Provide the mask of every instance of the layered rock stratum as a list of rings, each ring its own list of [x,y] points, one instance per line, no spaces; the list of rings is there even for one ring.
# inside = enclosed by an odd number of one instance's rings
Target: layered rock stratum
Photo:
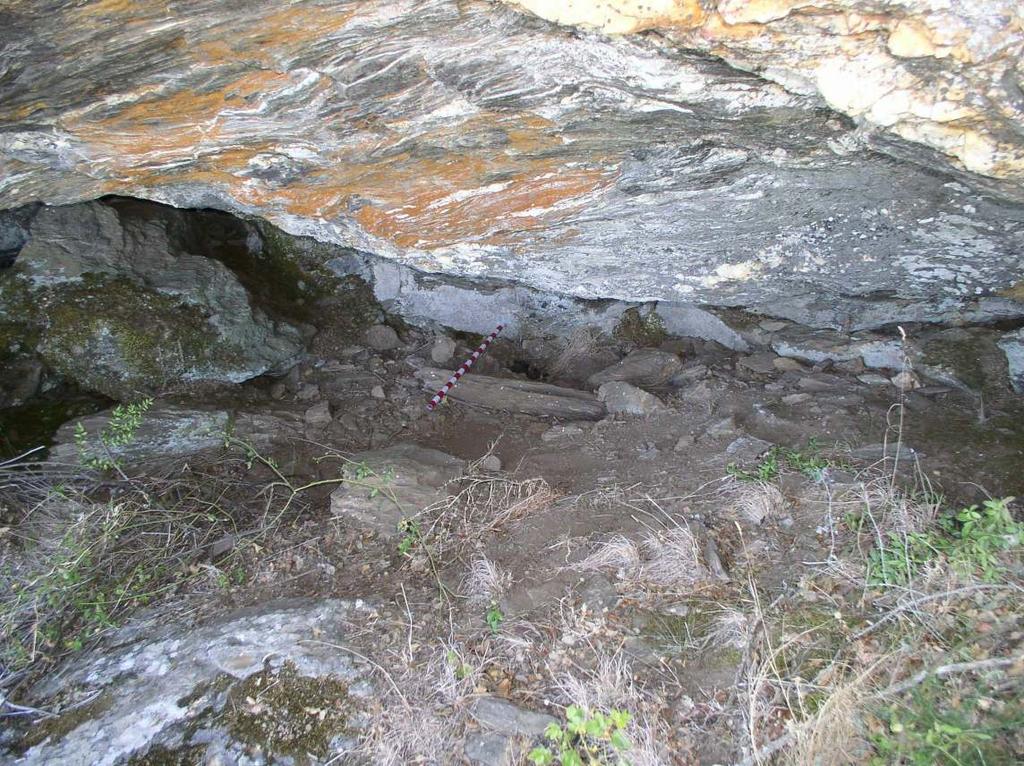
[[[505,5],[480,2],[189,2],[15,2],[4,4],[0,74],[0,207],[81,201],[116,192],[185,207],[212,207],[261,216],[287,231],[385,256],[424,271],[474,278],[497,278],[576,297],[666,301],[747,308],[820,326],[851,327],[867,312],[895,321],[1018,318],[1024,210],[1020,204],[1019,9],[998,0],[950,5],[883,2],[787,3],[606,3],[604,20],[586,2],[520,3],[568,28]],[[696,48],[763,75],[756,76],[684,48]]]

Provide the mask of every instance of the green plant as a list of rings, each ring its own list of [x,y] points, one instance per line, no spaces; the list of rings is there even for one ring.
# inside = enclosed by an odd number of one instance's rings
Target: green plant
[[[833,461],[820,455],[820,447],[813,437],[803,449],[790,449],[775,445],[763,455],[755,468],[750,471],[739,468],[736,464],[728,464],[727,473],[743,481],[770,481],[776,479],[784,467],[797,471],[815,481],[821,481],[825,470],[835,465]]]
[[[409,556],[413,548],[422,542],[421,529],[418,519],[402,519],[399,524],[399,530],[403,535],[397,547],[399,553],[404,556]]]
[[[497,633],[502,623],[504,622],[505,616],[496,602],[492,601],[485,615],[485,619],[492,633]]]
[[[82,423],[78,422],[75,429],[74,436],[81,463],[87,467],[98,470],[110,470],[121,467],[120,461],[113,453],[118,449],[129,445],[134,441],[136,434],[153,402],[150,397],[137,402],[119,405],[114,408],[107,424],[98,435],[98,442],[92,439]]]
[[[902,534],[889,533],[883,541],[868,553],[868,583],[873,584],[906,584],[923,564],[944,557],[954,569],[964,575],[976,575],[982,580],[992,582],[1004,573],[998,554],[1021,545],[1024,540],[1024,524],[1014,521],[1008,506],[1015,498],[985,500],[981,506],[973,505],[954,514],[939,519],[935,528],[926,531]]]
[[[912,766],[979,764],[995,765],[1018,763],[1011,743],[1007,741],[1024,722],[1024,714],[1014,700],[999,701],[979,688],[962,693],[946,689],[940,681],[932,680],[915,690],[906,702],[897,702],[875,712],[881,729],[870,737],[875,754],[870,763],[875,766],[897,763]]]
[[[576,705],[570,705],[566,710],[566,720],[564,725],[550,723],[544,733],[547,743],[533,748],[528,755],[528,760],[536,766],[546,766],[557,763],[564,766],[625,766],[629,763],[623,755],[633,747],[625,732],[632,716],[626,711],[613,709],[606,714],[599,711],[588,711]]]

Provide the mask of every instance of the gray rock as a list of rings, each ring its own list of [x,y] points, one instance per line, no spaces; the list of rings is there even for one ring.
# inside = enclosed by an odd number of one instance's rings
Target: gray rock
[[[11,312],[40,332],[38,349],[50,366],[85,386],[122,400],[199,382],[240,382],[265,373],[282,372],[294,363],[305,344],[298,327],[273,320],[253,305],[242,283],[224,264],[207,255],[191,253],[193,216],[203,216],[155,206],[144,216],[132,208],[95,202],[41,209],[32,222],[30,238],[20,251],[9,283],[15,291],[14,303],[0,309],[0,317]]]
[[[737,362],[738,366],[742,367],[756,373],[764,375],[773,374],[779,370],[776,364],[779,358],[776,354],[766,352],[740,357]]]
[[[867,385],[872,386],[887,386],[891,384],[890,379],[882,375],[875,373],[865,373],[867,374],[858,375],[858,380]]]
[[[786,328],[789,324],[788,322],[776,320],[763,320],[758,324],[762,329],[768,332],[777,332]]]
[[[372,387],[370,391],[370,396],[375,399],[381,400],[386,399],[386,394],[383,387],[379,384]]]
[[[515,738],[493,732],[474,732],[467,735],[464,748],[464,755],[473,766],[513,766],[516,761],[517,748]]]
[[[909,445],[891,442],[866,445],[851,450],[850,454],[855,458],[869,461],[880,460],[884,458],[895,459],[912,459],[923,455]]]
[[[542,441],[548,442],[565,439],[574,439],[583,436],[583,430],[577,426],[571,425],[555,425],[543,432],[540,437]]]
[[[479,466],[482,470],[490,472],[499,472],[502,468],[502,461],[495,455],[491,454],[486,456],[479,462]]]
[[[840,35],[792,17],[772,21],[771,35],[784,28],[784,44],[755,44],[684,24],[665,34],[682,35],[665,48],[638,37],[572,34],[499,5],[401,4],[381,23],[376,4],[354,3],[344,19],[306,2],[295,5],[301,35],[238,36],[244,49],[239,56],[166,55],[167,44],[186,39],[191,53],[221,41],[227,29],[278,29],[280,2],[222,3],[196,14],[187,4],[125,24],[94,24],[90,15],[64,20],[54,0],[11,0],[18,21],[16,73],[3,83],[10,114],[0,139],[0,162],[18,170],[4,190],[3,205],[77,200],[125,189],[183,206],[243,210],[305,235],[421,268],[419,284],[437,283],[437,273],[486,281],[494,294],[511,279],[555,295],[750,307],[768,315],[836,327],[949,318],[966,309],[980,315],[1016,310],[1010,300],[976,298],[1020,279],[1021,207],[935,172],[936,157],[856,131],[806,96],[816,88],[874,126],[892,117],[900,129],[943,150],[954,142],[948,129],[892,103],[932,104],[941,90],[965,94],[955,108],[996,101],[964,122],[994,121],[962,155],[971,167],[1020,174],[1015,85],[994,85],[994,71],[1011,71],[1016,39],[997,26],[1010,13],[964,2],[983,54],[976,67],[950,56],[919,58],[905,65],[941,74],[920,78],[885,52],[885,34]],[[495,325],[521,307],[509,296],[479,295],[475,304],[453,306],[439,290],[427,315]],[[730,48],[729,57],[748,71],[765,72],[798,92],[684,51],[695,45]],[[372,276],[382,291],[407,297],[407,290],[341,247],[330,258]],[[866,97],[844,97],[857,74],[871,75]],[[616,15],[613,24],[646,27],[651,15]],[[346,29],[324,45],[313,33],[324,24]],[[917,83],[887,99],[874,99],[895,82]],[[281,77],[265,77],[267,60],[276,62]],[[124,51],[136,52],[134,68],[123,68]],[[857,46],[846,62],[836,46]],[[74,108],[75,119],[57,119],[63,107]],[[396,51],[415,51],[415,61],[398,58]],[[136,99],[153,82],[162,89]],[[543,113],[543,127],[524,117]]]
[[[431,348],[430,354],[432,361],[436,364],[443,365],[449,362],[452,358],[456,349],[456,344],[454,340],[446,336],[437,336]]]
[[[556,723],[555,719],[549,715],[523,709],[505,700],[490,696],[477,699],[470,707],[470,714],[481,726],[492,731],[509,736],[519,736],[534,737],[542,735],[546,727],[551,723]]]
[[[594,574],[587,577],[579,587],[578,592],[581,600],[592,612],[599,612],[612,609],[619,603],[620,597],[614,584],[601,574]]]
[[[537,382],[500,378],[471,373],[463,378],[449,394],[447,398],[484,408],[544,417],[554,417],[570,420],[599,420],[607,414],[606,406],[591,393]],[[423,390],[434,393],[451,377],[448,371],[425,367],[417,370],[416,375],[422,382]]]
[[[598,397],[606,406],[610,414],[620,414],[638,416],[646,416],[669,411],[663,402],[655,396],[626,382],[618,381],[612,381],[601,385],[598,389]]]
[[[1020,394],[1024,394],[1024,327],[1015,331],[1004,334],[998,342],[998,346],[1004,353],[1007,360],[1010,379],[1014,391]]]
[[[109,428],[113,410],[109,410],[67,422],[59,428],[54,438],[55,444],[50,450],[50,461],[76,464],[88,457],[108,458],[127,464],[188,455],[210,449],[222,448],[231,418],[228,411],[219,409],[203,410],[156,403],[144,414],[133,438],[126,444],[104,446],[100,435]],[[75,434],[79,426],[88,433],[86,455],[81,455]]]
[[[806,368],[797,360],[785,357],[775,357],[773,360],[773,365],[775,369],[781,372],[787,372],[792,371],[796,372],[805,370]]]
[[[683,304],[660,302],[656,310],[667,333],[675,336],[699,338],[716,342],[728,348],[738,351],[748,351],[748,344],[739,334],[718,317],[706,310]]]
[[[329,401],[323,400],[312,406],[305,411],[304,416],[305,422],[312,427],[322,427],[332,423],[332,418]]]
[[[665,384],[682,369],[682,363],[676,355],[655,349],[640,349],[631,353],[615,364],[589,377],[587,382],[590,387],[595,389],[608,382],[621,381],[640,386],[653,387]]]
[[[344,468],[344,475],[349,481],[335,489],[330,496],[330,509],[332,516],[372,530],[387,539],[401,536],[399,528],[400,522],[447,496],[446,484],[463,473],[465,462],[446,453],[412,444],[400,444],[392,447],[356,454]]]
[[[395,330],[386,325],[378,324],[372,326],[366,330],[363,340],[366,345],[378,351],[385,351],[394,349],[402,344]]]
[[[904,363],[905,351],[903,344],[898,340],[872,336],[858,338],[825,331],[810,331],[805,328],[794,326],[778,334],[772,339],[772,349],[781,356],[790,357],[814,363],[860,361],[869,369],[900,369]]]
[[[112,766],[144,753],[156,742],[171,750],[189,744],[195,725],[212,719],[228,702],[230,689],[267,666],[277,668],[287,661],[294,664],[299,675],[336,678],[348,684],[349,695],[364,702],[375,681],[372,671],[347,653],[309,639],[317,635],[329,636],[331,643],[342,643],[351,626],[365,621],[374,610],[361,602],[329,600],[277,602],[227,616],[195,629],[182,622],[159,620],[132,624],[115,632],[98,650],[69,658],[60,673],[51,674],[32,691],[39,704],[56,695],[72,695],[75,700],[98,694],[103,703],[75,714],[76,724],[60,737],[51,737],[28,750],[19,762],[29,766],[59,763],[68,766]],[[207,734],[226,742],[227,733],[220,729]]]

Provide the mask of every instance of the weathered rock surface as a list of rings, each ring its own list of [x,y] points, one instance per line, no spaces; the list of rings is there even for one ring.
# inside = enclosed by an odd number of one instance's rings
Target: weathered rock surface
[[[246,705],[245,697],[233,700],[233,690],[254,674],[291,663],[300,676],[333,679],[344,685],[353,706],[371,692],[371,669],[358,663],[352,656],[315,639],[329,635],[331,643],[341,643],[352,625],[366,619],[373,609],[359,601],[322,600],[278,602],[229,616],[214,623],[191,629],[165,621],[121,629],[95,653],[75,658],[64,672],[52,674],[34,692],[39,705],[58,694],[72,694],[72,700],[85,700],[95,695],[94,702],[67,714],[69,730],[60,737],[48,738],[33,747],[16,762],[28,766],[60,763],[69,766],[105,766],[143,755],[156,743],[166,752],[189,746],[201,747],[214,762],[235,762],[230,753],[239,746],[265,743],[239,741],[221,716],[229,704]],[[285,711],[266,710],[266,716],[287,716]]]
[[[395,446],[354,455],[344,469],[344,475],[348,481],[333,491],[330,498],[330,507],[332,515],[372,530],[385,537],[401,537],[399,523],[447,496],[446,484],[461,475],[466,462],[441,451],[410,444],[400,444]]]
[[[910,3],[893,0],[767,0],[759,3],[740,0],[659,0],[643,3],[632,0],[508,0],[549,20],[600,29],[613,34],[657,30],[685,48],[707,51],[740,68],[756,72],[796,93],[817,94],[831,107],[850,116],[874,131],[884,131],[939,151],[965,169],[1018,183],[1024,182],[1024,145],[1017,127],[1024,119],[1024,103],[1020,98],[1024,36],[1021,32],[1024,10],[1014,0],[966,0],[954,3],[938,0]]]
[[[666,384],[672,377],[682,369],[682,363],[677,355],[655,349],[640,349],[631,353],[615,364],[589,377],[587,383],[592,388],[597,388],[605,383],[613,381],[623,381],[642,386],[653,387]]]
[[[1018,393],[1024,394],[1024,327],[1013,332],[1003,335],[998,344],[1005,354],[1008,362],[1010,379],[1014,390]]]
[[[864,328],[894,321],[1021,316],[1021,302],[998,294],[1020,280],[1018,253],[1024,244],[1023,208],[928,170],[863,148],[861,132],[817,105],[817,91],[836,108],[954,154],[969,168],[1013,181],[1020,173],[1019,38],[1012,4],[1003,0],[913,11],[896,2],[760,3],[611,3],[607,22],[593,17],[594,2],[528,4],[553,18],[620,31],[657,27],[686,47],[700,47],[775,78],[793,91],[648,39],[579,35],[500,5],[436,0],[407,6],[380,2],[214,4],[16,2],[6,4],[0,67],[0,208],[36,201],[69,202],[117,192],[188,206],[215,207],[261,215],[286,230],[389,257],[427,272],[506,280],[569,296],[749,308],[819,326]],[[433,318],[441,322],[452,303],[432,290]],[[456,310],[487,317],[487,298]]]
[[[102,435],[110,432],[112,410],[71,420],[61,426],[54,437],[54,446],[50,448],[50,461],[66,464],[77,464],[91,458],[116,461],[120,464],[130,464],[181,457],[223,447],[226,435],[259,449],[266,449],[275,440],[303,437],[303,419],[301,414],[284,410],[252,412],[192,408],[157,402],[144,413],[126,443],[104,442]],[[76,432],[84,428],[87,440],[80,447]]]
[[[201,382],[238,382],[293,365],[305,342],[295,325],[273,320],[251,303],[249,294],[232,271],[214,258],[188,251],[196,235],[191,218],[172,208],[98,203],[42,208],[31,221],[28,239],[22,246],[13,267],[0,274],[0,321],[23,327],[24,335],[37,335],[36,349],[51,367],[84,386],[122,400]]]
[[[542,383],[493,377],[472,373],[467,376],[448,394],[448,398],[475,406],[542,417],[554,417],[570,420],[599,420],[607,414],[605,406],[592,393]],[[422,368],[415,374],[423,382],[424,391],[435,392],[451,377],[449,372],[432,368]]]

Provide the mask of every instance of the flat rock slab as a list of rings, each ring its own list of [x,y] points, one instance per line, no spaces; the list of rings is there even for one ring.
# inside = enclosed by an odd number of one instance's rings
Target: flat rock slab
[[[462,474],[466,462],[443,452],[411,444],[400,444],[389,448],[355,454],[343,470],[347,481],[332,492],[330,500],[331,514],[372,530],[385,537],[397,537],[401,535],[399,527],[402,520],[447,497],[446,484]]]
[[[494,697],[483,697],[475,701],[470,710],[471,715],[482,727],[507,736],[539,736],[550,723],[557,723],[553,716],[524,709],[504,700]]]
[[[587,381],[588,385],[595,389],[606,383],[614,381],[622,381],[645,387],[655,387],[665,384],[682,369],[682,363],[676,355],[655,349],[640,349],[631,353],[615,364],[589,377]]]
[[[471,374],[465,376],[447,396],[458,401],[479,407],[542,417],[556,417],[568,420],[600,420],[608,413],[605,405],[592,393],[541,383]],[[421,368],[416,375],[422,381],[425,391],[433,392],[439,389],[449,378],[452,373],[434,368]]]
[[[72,700],[95,695],[103,704],[85,705],[69,714],[71,729],[30,748],[18,762],[27,766],[58,764],[65,766],[109,766],[146,753],[154,743],[171,750],[229,736],[212,720],[228,703],[228,689],[268,666],[277,668],[289,661],[302,676],[335,678],[348,684],[348,694],[365,698],[372,690],[370,668],[357,663],[352,656],[315,640],[317,636],[329,636],[332,643],[340,643],[351,626],[366,620],[374,609],[360,601],[324,600],[315,602],[303,600],[268,604],[235,614],[211,624],[196,628],[161,621],[122,628],[96,651],[71,657],[60,673],[53,674],[33,691],[38,705],[58,694],[72,694]]]
[[[72,420],[62,425],[55,436],[55,444],[50,451],[50,461],[76,464],[91,456],[133,463],[161,457],[178,457],[221,446],[230,421],[230,412],[220,409],[201,410],[168,405],[153,407],[144,414],[132,440],[128,444],[103,446],[100,435],[111,427],[112,410]],[[84,450],[80,450],[75,435],[79,428],[84,429],[88,437]]]

